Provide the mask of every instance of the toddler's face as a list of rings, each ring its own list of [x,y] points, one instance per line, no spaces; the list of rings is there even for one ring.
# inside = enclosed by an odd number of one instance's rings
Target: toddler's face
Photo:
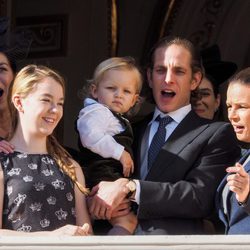
[[[113,69],[106,72],[105,73],[102,79],[97,86],[93,85],[92,92],[92,96],[97,99],[99,103],[106,105],[109,109],[115,112],[123,114],[129,111],[135,104],[139,96],[137,92],[138,86],[138,80],[137,76],[135,72],[131,70],[123,70]]]

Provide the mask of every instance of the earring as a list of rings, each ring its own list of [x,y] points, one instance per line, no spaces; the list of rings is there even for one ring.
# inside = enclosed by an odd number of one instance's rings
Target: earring
[[[23,109],[21,105],[18,105],[18,110],[19,112],[23,112]]]

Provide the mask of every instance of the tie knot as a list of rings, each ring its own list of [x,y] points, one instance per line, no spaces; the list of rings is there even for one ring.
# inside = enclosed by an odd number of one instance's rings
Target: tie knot
[[[159,121],[159,127],[163,126],[164,127],[168,124],[173,120],[170,116],[166,116],[161,118],[160,116],[161,115],[157,116],[156,121]]]

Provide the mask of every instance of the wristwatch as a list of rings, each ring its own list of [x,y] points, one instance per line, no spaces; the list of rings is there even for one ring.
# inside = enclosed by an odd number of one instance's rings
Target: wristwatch
[[[134,180],[133,179],[129,179],[128,183],[126,185],[126,189],[127,187],[129,191],[126,197],[128,198],[132,198],[131,197],[134,193],[136,190],[136,184]]]

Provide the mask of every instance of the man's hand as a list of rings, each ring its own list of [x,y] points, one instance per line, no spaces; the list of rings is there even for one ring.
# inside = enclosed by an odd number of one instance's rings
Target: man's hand
[[[234,167],[231,167],[227,168],[227,172],[230,173],[227,178],[228,185],[230,190],[234,192],[236,194],[236,198],[238,201],[239,202],[245,202],[249,194],[250,185],[249,174],[245,171],[243,166],[241,164],[237,163],[236,164]]]
[[[129,212],[130,214],[131,208],[131,201],[128,199],[124,199],[120,205],[116,208],[113,211],[111,215],[111,218],[114,218],[127,215]]]
[[[130,154],[126,151],[124,150],[121,156],[120,161],[123,167],[123,174],[125,177],[129,177],[134,171],[134,164]]]
[[[122,204],[129,191],[126,185],[128,183],[128,179],[124,178],[121,178],[113,182],[109,182],[103,181],[101,182],[93,188],[90,194],[89,203],[89,210],[91,214],[92,217],[99,219],[111,219],[113,213],[113,217],[114,215],[116,210],[117,213],[117,208]]]

